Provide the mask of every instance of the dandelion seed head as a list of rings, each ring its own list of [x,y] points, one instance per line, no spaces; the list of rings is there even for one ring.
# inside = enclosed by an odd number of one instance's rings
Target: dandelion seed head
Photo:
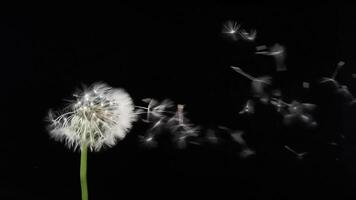
[[[63,110],[57,115],[50,111],[48,117],[50,123],[49,128],[50,135],[54,138],[65,142],[68,147],[75,149],[85,144],[93,151],[99,151],[102,147],[107,146],[109,147],[115,145],[117,141],[123,139],[132,126],[132,122],[136,120],[137,116],[134,110],[133,102],[130,96],[122,89],[116,89],[102,83],[97,83],[77,95],[78,100],[72,103],[70,107]]]

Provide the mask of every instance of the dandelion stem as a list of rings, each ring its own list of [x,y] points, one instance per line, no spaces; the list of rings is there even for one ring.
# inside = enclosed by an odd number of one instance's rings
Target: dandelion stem
[[[82,200],[88,200],[88,196],[87,179],[87,145],[84,143],[81,148],[81,155],[80,172],[81,189],[82,193]]]

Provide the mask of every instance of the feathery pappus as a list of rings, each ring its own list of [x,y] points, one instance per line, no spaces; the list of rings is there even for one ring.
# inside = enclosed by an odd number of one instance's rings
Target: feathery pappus
[[[50,134],[55,140],[65,141],[65,144],[70,148],[76,149],[84,144],[85,144],[93,151],[98,151],[105,146],[110,147],[116,144],[117,141],[123,139],[131,128],[133,123],[137,118],[133,101],[130,96],[125,90],[118,88],[113,88],[103,83],[95,83],[90,87],[81,91],[77,94],[73,94],[78,99],[71,102],[67,107],[57,114],[51,111],[49,112],[48,117],[50,124],[48,127]]]
[[[229,36],[235,41],[236,41],[240,39],[247,41],[254,41],[256,37],[257,33],[257,31],[256,30],[252,30],[249,32],[248,33],[245,29],[241,29],[241,25],[234,21],[228,21],[224,24],[223,29],[223,33]]]

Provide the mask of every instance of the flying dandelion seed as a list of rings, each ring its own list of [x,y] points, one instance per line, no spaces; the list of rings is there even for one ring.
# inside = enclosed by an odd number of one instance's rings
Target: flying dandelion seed
[[[281,45],[278,43],[276,43],[268,49],[267,48],[265,45],[260,46],[256,47],[256,51],[255,54],[263,55],[267,56],[271,56],[275,59],[276,63],[276,71],[287,71],[287,66],[285,65],[286,53],[285,47]]]
[[[236,72],[245,77],[254,82],[263,83],[269,85],[271,85],[271,80],[270,80],[271,78],[264,76],[266,77],[257,78],[245,72],[240,68],[239,67],[231,66],[232,69]]]
[[[158,143],[156,139],[161,134],[164,129],[165,124],[164,119],[165,118],[161,118],[154,123],[153,122],[150,128],[149,128],[143,136],[139,136],[140,138],[141,144],[146,147],[153,148],[151,147],[155,147],[159,144]]]
[[[256,37],[257,33],[257,31],[255,30],[251,30],[250,33],[243,29],[239,29],[242,27],[237,22],[233,21],[227,21],[223,26],[223,30],[222,32],[228,36],[229,36],[235,41],[239,40],[240,39],[247,41],[254,41]]]
[[[339,61],[337,64],[337,66],[334,71],[331,78],[334,79],[336,79],[337,75],[338,75],[339,71],[345,64],[345,62],[343,61]]]
[[[255,53],[258,54],[272,56],[276,56],[281,55],[285,52],[285,48],[281,45],[277,43],[275,44],[268,49],[267,48],[265,45],[260,46],[256,47],[257,52]]]
[[[234,34],[239,30],[240,26],[237,22],[233,21],[229,21],[225,23],[223,29],[223,33],[230,34]]]
[[[176,116],[174,116],[168,120],[167,125],[174,135],[173,139],[179,148],[185,148],[187,144],[187,139],[191,137],[197,137],[199,132],[200,128],[193,125],[194,124],[189,123],[189,120],[183,115],[185,114],[183,110],[184,109],[184,105],[178,104],[177,107],[177,111],[175,115]]]
[[[257,31],[255,30],[251,30],[251,31],[249,34],[246,30],[242,29],[244,30],[241,30],[240,34],[243,38],[244,40],[253,41],[254,41],[257,35]]]
[[[172,113],[167,110],[172,107],[173,107],[173,103],[170,100],[166,99],[161,102],[158,102],[157,100],[149,98],[146,98],[142,100],[142,101],[148,104],[147,107],[137,106],[136,107],[142,110],[141,111],[140,113],[142,113],[146,114],[146,119],[143,120],[143,121],[148,123],[161,120],[165,118],[166,118],[166,114]]]
[[[302,84],[303,88],[310,88],[310,83],[308,82],[303,82]]]
[[[251,84],[251,88],[252,92],[255,97],[260,97],[262,101],[262,99],[268,99],[270,95],[270,92],[272,84],[272,78],[269,76],[263,76],[255,79]]]
[[[254,109],[254,105],[253,101],[249,100],[248,100],[245,105],[243,109],[238,113],[241,114],[253,114],[255,112]]]
[[[122,89],[114,89],[103,83],[97,83],[78,94],[74,94],[77,96],[77,100],[70,103],[70,105],[57,115],[50,111],[48,117],[50,121],[49,130],[52,137],[57,140],[64,141],[68,147],[76,149],[83,146],[84,144],[89,147],[91,151],[99,151],[104,145],[109,147],[115,145],[117,141],[123,139],[131,128],[133,122],[137,119],[137,115],[134,110],[133,102],[130,96]]]
[[[265,45],[258,45],[260,46],[256,46],[256,51],[260,51],[268,49],[267,48],[267,46]]]
[[[157,142],[156,139],[155,139],[153,134],[150,134],[146,136],[139,136],[139,139],[141,143],[144,147],[151,148],[153,148],[157,146]]]
[[[308,152],[297,153],[295,150],[290,147],[286,145],[284,145],[285,149],[287,150],[296,156],[296,158],[300,160],[304,159],[305,155],[309,154],[308,153]]]
[[[150,125],[150,127],[143,136],[140,136],[140,140],[142,145],[146,147],[157,147],[158,145],[157,138],[159,138],[159,135],[164,133],[165,128],[167,128],[167,122],[169,119],[168,115],[172,115],[176,113],[168,110],[172,107],[173,107],[173,102],[167,99],[166,99],[161,102],[151,98],[146,98],[142,100],[143,102],[147,103],[147,107],[141,106],[135,106],[140,109],[140,114],[146,115],[145,116],[145,118],[141,120]]]
[[[230,128],[222,126],[217,127],[222,130],[227,131],[227,132],[231,137],[232,141],[233,141],[239,145],[241,147],[241,151],[239,152],[239,156],[244,159],[254,155],[256,154],[256,152],[250,148],[244,138],[243,139],[244,132],[239,130],[231,130]]]
[[[288,107],[288,113],[283,116],[283,121],[284,125],[289,126],[301,125],[304,128],[308,129],[312,129],[317,128],[318,124],[315,120],[312,114],[316,108],[316,105],[308,103],[300,103],[296,101],[293,101]]]
[[[216,144],[218,143],[218,139],[216,135],[214,130],[212,129],[208,129],[206,133],[206,138],[208,142],[212,144]]]
[[[144,111],[140,114],[145,114],[147,118],[143,121],[152,124],[145,135],[141,137],[141,143],[149,147],[157,147],[156,137],[161,134],[165,134],[168,132],[161,132],[168,129],[171,135],[174,143],[180,148],[186,147],[187,139],[193,136],[198,136],[197,133],[199,128],[189,124],[189,120],[185,117],[183,111],[184,105],[177,104],[177,111],[175,112],[169,111],[168,109],[172,108],[174,104],[172,101],[166,99],[161,102],[159,102],[153,99],[148,98],[142,100],[147,103],[149,103],[147,107],[136,106]]]

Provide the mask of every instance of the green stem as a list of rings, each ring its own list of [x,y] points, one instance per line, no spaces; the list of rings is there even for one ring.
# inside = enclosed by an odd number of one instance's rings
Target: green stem
[[[88,196],[87,179],[87,145],[85,144],[83,144],[81,150],[81,155],[80,172],[81,189],[82,193],[82,200],[88,200]]]

